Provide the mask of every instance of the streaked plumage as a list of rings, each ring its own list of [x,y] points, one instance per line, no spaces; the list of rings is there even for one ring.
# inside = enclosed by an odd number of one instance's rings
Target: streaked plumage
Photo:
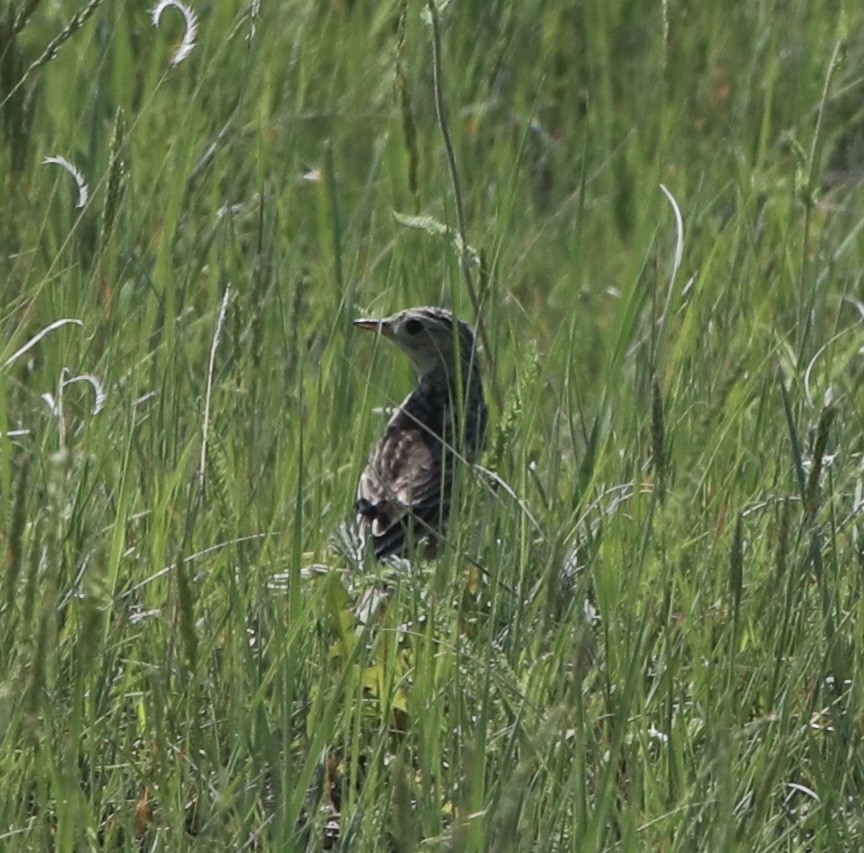
[[[462,460],[473,461],[483,448],[487,425],[487,412],[472,328],[443,308],[409,308],[383,320],[355,320],[356,327],[379,332],[396,343],[412,359],[419,373],[419,384],[392,415],[359,480],[356,506],[358,527],[371,541],[376,557],[409,556],[423,539],[434,550],[436,534],[444,531],[449,517],[454,468]]]

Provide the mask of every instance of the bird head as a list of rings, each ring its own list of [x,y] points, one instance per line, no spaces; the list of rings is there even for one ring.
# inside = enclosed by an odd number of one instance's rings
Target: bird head
[[[447,309],[428,307],[408,308],[384,319],[358,319],[353,322],[357,328],[378,332],[393,341],[409,356],[421,375],[430,377],[440,373],[452,382],[458,357],[461,367],[476,370],[476,354],[474,350],[474,333],[470,326],[458,320]]]

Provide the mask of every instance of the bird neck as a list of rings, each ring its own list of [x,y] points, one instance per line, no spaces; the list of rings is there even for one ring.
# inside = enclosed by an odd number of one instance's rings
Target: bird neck
[[[421,425],[430,435],[438,437],[445,445],[454,447],[471,461],[484,446],[487,424],[487,413],[479,367],[466,359],[463,363],[462,373],[443,367],[435,371],[422,374],[418,386],[409,396],[400,408],[402,416]]]
[[[437,397],[446,397],[451,404],[456,405],[462,396],[467,407],[474,399],[483,398],[483,389],[476,352],[466,354],[459,369],[454,363],[442,364],[434,370],[421,375],[418,390]]]

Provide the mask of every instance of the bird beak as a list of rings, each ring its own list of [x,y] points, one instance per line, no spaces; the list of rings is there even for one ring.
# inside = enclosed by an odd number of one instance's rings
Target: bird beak
[[[387,337],[393,337],[393,329],[389,320],[375,319],[360,319],[354,320],[354,327],[379,333]]]

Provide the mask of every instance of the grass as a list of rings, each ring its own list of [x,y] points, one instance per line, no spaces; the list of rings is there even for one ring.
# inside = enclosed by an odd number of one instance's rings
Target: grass
[[[471,277],[481,300],[494,426],[483,466],[471,480],[442,558],[400,574],[385,614],[362,630],[353,621],[354,602],[387,574],[377,566],[358,572],[330,543],[351,513],[355,483],[382,422],[374,409],[397,402],[413,382],[406,360],[351,328],[352,317],[441,303],[476,321],[462,266],[454,187],[435,104],[431,29],[425,4],[402,2],[263,3],[201,4],[195,48],[174,67],[184,16],[167,7],[156,30],[140,3],[33,2],[0,8],[0,324],[0,484],[4,557],[0,614],[0,844],[6,849],[682,850],[848,851],[864,845],[862,732],[864,410],[862,406],[862,87],[864,16],[854,3],[668,3],[460,2],[440,5],[442,94],[464,209]],[[75,179],[45,157],[66,157],[86,179],[91,197],[80,210]]]

